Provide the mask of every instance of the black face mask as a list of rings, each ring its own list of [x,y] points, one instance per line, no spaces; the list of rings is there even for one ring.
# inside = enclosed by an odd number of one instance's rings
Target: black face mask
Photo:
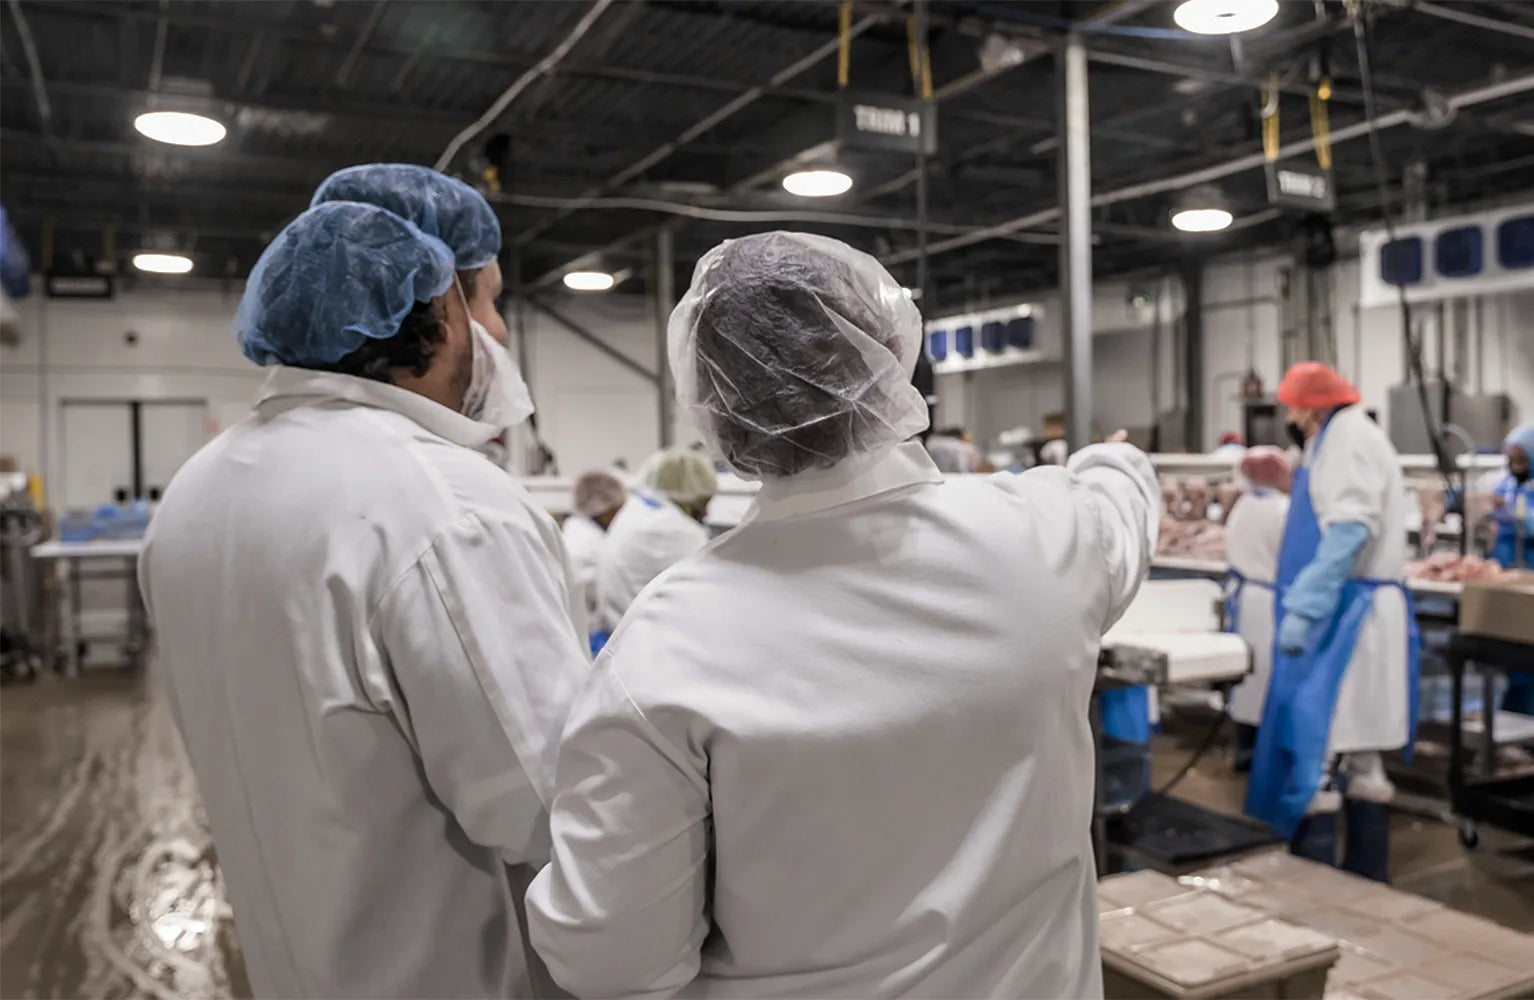
[[[1531,467],[1518,468],[1510,466],[1509,470],[1515,481],[1521,484],[1529,480],[1531,476]]]
[[[1299,424],[1292,422],[1287,422],[1285,426],[1286,433],[1293,443],[1298,447],[1303,448],[1305,444],[1306,438],[1304,430]]]

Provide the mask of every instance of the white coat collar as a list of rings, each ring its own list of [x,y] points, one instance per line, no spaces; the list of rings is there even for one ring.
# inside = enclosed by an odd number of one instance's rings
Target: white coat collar
[[[857,457],[826,470],[815,470],[787,478],[765,480],[742,521],[775,521],[828,509],[868,498],[881,493],[920,483],[942,483],[943,476],[921,443],[913,441],[902,444],[891,450]]]
[[[443,406],[417,393],[389,384],[345,374],[274,365],[267,375],[257,395],[256,406],[258,411],[278,400],[291,400],[295,406],[305,400],[341,400],[368,407],[396,412],[412,420],[428,431],[456,444],[473,449],[481,449],[499,434],[499,430]]]

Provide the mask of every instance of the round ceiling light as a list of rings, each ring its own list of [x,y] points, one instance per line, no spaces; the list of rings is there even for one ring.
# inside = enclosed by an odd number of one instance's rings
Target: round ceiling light
[[[172,111],[154,111],[138,115],[134,121],[134,128],[146,137],[163,143],[187,146],[206,146],[216,144],[225,138],[227,131],[222,123],[210,117],[186,112]]]
[[[1207,35],[1227,35],[1250,31],[1267,23],[1275,17],[1279,9],[1278,0],[1184,0],[1173,12],[1173,20],[1179,27],[1190,32]]]
[[[188,257],[178,254],[156,253],[146,252],[133,255],[132,262],[135,268],[140,271],[159,274],[185,274],[193,271],[193,261]]]
[[[843,171],[832,169],[816,169],[793,172],[782,180],[782,186],[788,193],[802,197],[829,197],[844,194],[853,187],[853,178]]]
[[[1225,208],[1211,207],[1207,208],[1185,208],[1174,211],[1171,217],[1173,227],[1183,232],[1198,233],[1213,232],[1223,230],[1229,227],[1233,221],[1233,214]]]
[[[563,284],[569,289],[576,291],[608,291],[615,285],[615,277],[607,272],[589,271],[572,271],[563,276]]]

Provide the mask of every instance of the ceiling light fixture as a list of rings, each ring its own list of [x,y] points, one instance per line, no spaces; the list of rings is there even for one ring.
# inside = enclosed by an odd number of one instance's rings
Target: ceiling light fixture
[[[788,193],[801,197],[829,197],[844,194],[853,187],[853,178],[848,174],[838,169],[815,169],[794,172],[783,178],[782,186]]]
[[[1279,9],[1278,0],[1184,0],[1173,12],[1173,21],[1184,30],[1202,35],[1227,35],[1250,31],[1272,21]]]
[[[138,115],[134,121],[135,130],[147,137],[163,143],[186,146],[209,146],[222,141],[228,132],[225,126],[214,118],[188,112],[174,111],[153,111]]]
[[[615,283],[614,275],[605,272],[591,271],[572,271],[563,276],[563,283],[568,289],[576,291],[606,291],[611,289]]]
[[[1189,208],[1176,210],[1171,217],[1172,226],[1183,232],[1198,233],[1214,232],[1228,228],[1233,221],[1233,213],[1222,208]]]
[[[133,255],[132,262],[136,269],[143,272],[161,274],[187,274],[193,270],[193,261],[187,256],[176,254],[146,252]]]

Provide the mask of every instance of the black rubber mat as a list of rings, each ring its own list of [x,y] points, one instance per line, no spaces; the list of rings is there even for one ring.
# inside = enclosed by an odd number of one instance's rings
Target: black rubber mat
[[[1151,860],[1171,866],[1180,866],[1280,842],[1279,838],[1266,826],[1249,820],[1229,817],[1183,801],[1152,792],[1143,796],[1128,813],[1110,825],[1109,840]]]

